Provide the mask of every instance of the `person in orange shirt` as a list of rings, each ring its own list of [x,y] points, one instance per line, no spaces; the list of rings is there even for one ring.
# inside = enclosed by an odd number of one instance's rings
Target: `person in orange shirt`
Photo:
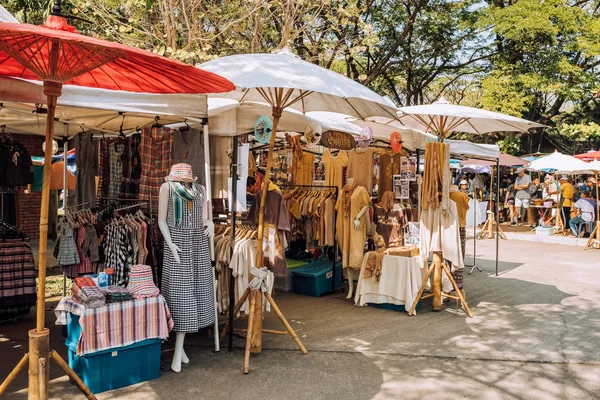
[[[567,175],[561,176],[559,181],[560,185],[562,208],[562,213],[565,229],[568,229],[570,220],[570,214],[573,203],[574,196],[575,190],[573,186],[569,181]]]

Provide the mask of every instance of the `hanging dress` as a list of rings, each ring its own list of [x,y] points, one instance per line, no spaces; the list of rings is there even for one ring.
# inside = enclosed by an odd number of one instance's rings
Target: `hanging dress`
[[[202,220],[205,191],[203,186],[199,186],[198,194],[192,202],[192,208],[188,207],[188,202],[184,200],[180,226],[175,226],[173,206],[173,188],[169,185],[167,221],[172,242],[182,251],[179,253],[180,263],[176,262],[171,250],[165,240],[161,290],[165,298],[174,321],[174,331],[186,333],[196,332],[202,328],[212,325],[215,320],[215,310],[213,296],[214,287],[209,254],[208,239],[204,233],[203,218]]]

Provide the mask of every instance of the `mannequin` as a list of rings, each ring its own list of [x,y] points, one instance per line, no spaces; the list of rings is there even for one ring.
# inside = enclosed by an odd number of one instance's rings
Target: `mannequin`
[[[168,181],[161,185],[159,196],[158,224],[165,241],[165,258],[161,290],[171,311],[175,324],[176,337],[174,354],[171,367],[174,372],[180,372],[182,363],[186,364],[190,361],[183,348],[186,333],[214,324],[213,290],[212,271],[209,257],[208,238],[214,235],[214,223],[207,219],[207,202],[204,187],[194,183],[196,179],[191,177],[191,167],[187,164],[177,164],[172,167],[171,174],[164,179]],[[181,215],[179,226],[175,218],[174,188],[178,184],[189,189],[197,189],[193,201],[182,200]],[[191,316],[185,314],[185,308],[191,305],[203,309],[190,310],[191,313],[200,312],[204,321],[187,321]],[[201,303],[206,300],[212,304],[205,309]],[[201,211],[201,226],[196,226],[200,216]],[[200,286],[194,279],[201,279]],[[190,276],[185,275],[186,271],[191,271]],[[194,283],[194,290],[189,290]],[[178,292],[178,286],[182,286]]]
[[[354,273],[355,269],[350,267],[346,268],[348,283],[349,281],[349,290],[346,299],[353,299],[354,283],[355,275]],[[365,205],[360,211],[354,220],[353,224],[355,230],[359,230],[361,227],[361,219],[368,209],[370,205]]]
[[[343,264],[349,284],[349,292],[347,298],[352,298],[354,289],[354,269],[360,269],[366,240],[368,225],[368,219],[366,213],[370,203],[370,197],[366,187],[358,186],[354,178],[349,178],[345,187],[342,200],[343,236],[342,246]]]

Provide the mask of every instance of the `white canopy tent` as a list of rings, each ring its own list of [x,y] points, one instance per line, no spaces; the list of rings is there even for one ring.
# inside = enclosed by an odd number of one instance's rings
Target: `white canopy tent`
[[[80,132],[82,128],[113,134],[118,134],[122,123],[124,132],[132,131],[139,127],[153,123],[155,116],[159,116],[161,123],[165,124],[177,122],[187,119],[198,121],[207,117],[207,95],[188,95],[184,94],[170,95],[124,92],[65,85],[62,94],[57,103],[55,137],[71,137]],[[41,83],[30,81],[0,77],[0,124],[15,133],[45,134],[45,114],[35,114],[35,104],[43,105],[46,101]]]

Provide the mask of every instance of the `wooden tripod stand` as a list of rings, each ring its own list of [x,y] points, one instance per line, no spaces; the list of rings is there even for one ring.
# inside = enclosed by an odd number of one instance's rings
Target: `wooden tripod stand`
[[[469,317],[472,318],[472,314],[461,288],[460,290],[453,278],[450,270],[442,258],[442,252],[433,252],[433,260],[430,266],[413,304],[408,313],[409,316],[414,315],[415,308],[420,300],[433,297],[433,302],[432,307],[434,311],[440,311],[442,307],[442,298],[448,298],[455,299],[461,303]],[[452,284],[457,296],[455,296],[443,293],[441,289],[442,271],[445,271]],[[423,293],[428,283],[431,276],[433,276],[432,283],[432,293],[423,296]]]
[[[481,240],[486,238],[491,239],[495,237],[495,231],[494,227],[496,226],[497,222],[495,219],[493,212],[488,210],[487,213],[487,217],[486,221],[479,234],[477,239]],[[498,234],[502,239],[507,240],[507,237],[499,225],[498,228]]]
[[[234,315],[237,315],[245,301],[250,297],[250,307],[246,340],[244,367],[244,374],[249,373],[250,352],[255,352],[260,352],[262,343],[260,336],[255,334],[256,329],[255,324],[255,319],[260,317],[260,332],[276,334],[287,334],[291,335],[297,346],[304,355],[308,354],[306,349],[298,337],[293,329],[289,324],[270,294],[266,294],[267,300],[286,329],[286,331],[275,331],[262,329],[262,292],[259,290],[252,290],[248,287],[236,304],[234,310]],[[228,321],[221,332],[220,339],[223,339],[229,327]],[[258,351],[252,350],[258,347]],[[257,302],[257,297],[261,300]]]

